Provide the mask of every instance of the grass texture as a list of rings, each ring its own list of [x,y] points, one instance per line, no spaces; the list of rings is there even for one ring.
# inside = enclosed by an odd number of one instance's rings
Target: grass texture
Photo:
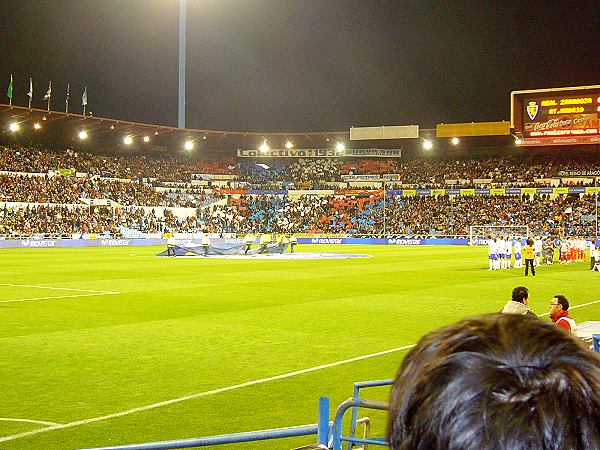
[[[193,437],[315,423],[319,395],[331,397],[333,407],[352,395],[352,382],[392,378],[408,349],[336,365],[329,364],[415,344],[426,332],[468,316],[499,311],[517,284],[530,288],[530,305],[536,313],[546,313],[551,296],[563,292],[574,306],[600,299],[600,276],[582,263],[539,267],[537,277],[524,277],[521,270],[487,271],[486,249],[464,247],[324,246],[299,246],[301,252],[366,253],[372,258],[331,260],[281,260],[189,258],[155,258],[162,247],[0,250],[0,449],[72,449]],[[236,445],[226,448],[279,449],[315,442],[316,438],[302,438],[283,441]],[[576,321],[600,320],[600,303],[571,309]],[[377,435],[385,431],[385,413],[369,411]],[[388,389],[378,388],[365,392],[366,398],[387,399]],[[57,425],[23,422],[14,419],[49,422]]]

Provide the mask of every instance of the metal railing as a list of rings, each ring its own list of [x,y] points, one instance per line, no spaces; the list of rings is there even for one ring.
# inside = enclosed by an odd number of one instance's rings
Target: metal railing
[[[329,421],[330,399],[322,396],[319,400],[319,420],[317,424],[303,425],[284,428],[273,429],[236,433],[213,436],[146,443],[114,446],[89,449],[84,450],[160,450],[203,447],[217,445],[233,444],[240,443],[306,436],[311,436],[316,435],[318,440],[318,444],[327,445],[330,425]]]

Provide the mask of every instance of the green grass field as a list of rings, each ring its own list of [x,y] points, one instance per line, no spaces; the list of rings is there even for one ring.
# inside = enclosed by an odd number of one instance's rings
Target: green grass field
[[[599,300],[600,276],[583,263],[540,267],[536,278],[525,278],[520,270],[487,272],[486,247],[299,246],[299,251],[353,252],[373,255],[366,259],[284,261],[165,258],[154,257],[160,248],[29,249],[0,251],[0,449],[70,449],[192,437],[276,427],[315,423],[319,395],[331,396],[334,407],[352,394],[352,382],[393,377],[407,349],[315,370],[309,369],[412,344],[428,331],[471,315],[498,311],[509,297],[513,287],[521,284],[530,288],[530,305],[536,313],[547,313],[550,297],[562,292],[570,299],[575,320],[600,320],[600,302],[576,309],[576,305]],[[307,438],[276,442],[237,445],[228,448],[283,449],[315,441]],[[384,432],[385,415],[369,411],[378,433]],[[387,389],[364,391],[367,398],[386,399]]]

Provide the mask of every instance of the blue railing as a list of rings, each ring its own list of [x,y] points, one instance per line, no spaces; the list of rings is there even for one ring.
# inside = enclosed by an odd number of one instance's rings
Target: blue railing
[[[355,432],[357,420],[357,409],[362,408],[380,410],[388,410],[388,405],[384,402],[367,400],[358,398],[360,394],[360,389],[368,387],[383,386],[392,384],[394,380],[379,380],[377,381],[355,383],[354,388],[355,397],[344,401],[338,408],[333,422],[329,422],[330,410],[330,400],[326,397],[320,397],[319,404],[318,423],[291,427],[238,433],[204,437],[105,447],[90,449],[85,450],[159,450],[191,448],[269,440],[306,436],[317,436],[317,445],[335,450],[342,450],[343,442],[348,442],[351,449],[353,444],[370,444],[382,446],[388,445],[384,438],[355,438]],[[352,430],[350,436],[342,436],[342,423],[345,412],[351,408],[353,409]]]
[[[595,352],[600,353],[600,334],[594,334],[592,335],[593,343],[593,347]]]
[[[383,379],[385,380],[380,380],[361,382],[354,383],[353,399],[360,399],[360,393],[361,389],[375,387],[386,386],[393,385],[395,379]],[[355,437],[356,429],[358,418],[358,406],[354,406],[352,412],[351,431],[350,435],[353,439]],[[353,443],[350,443],[349,450],[352,450],[353,446]]]
[[[209,446],[240,443],[296,437],[317,435],[318,443],[327,445],[329,436],[329,427],[330,399],[322,396],[319,400],[319,421],[317,424],[305,425],[283,428],[264,430],[205,437],[135,444],[105,447],[90,449],[86,450],[160,450],[204,447]]]

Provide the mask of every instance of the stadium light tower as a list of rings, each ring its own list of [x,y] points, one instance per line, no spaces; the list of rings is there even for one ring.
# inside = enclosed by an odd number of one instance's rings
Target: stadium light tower
[[[12,122],[14,123],[10,123],[9,128],[10,131],[13,132],[14,132],[18,131],[20,127],[18,123],[16,122]]]
[[[178,128],[185,128],[185,84],[186,80],[185,75],[186,70],[185,69],[186,63],[185,59],[186,53],[186,0],[179,0],[179,84],[178,107]]]

